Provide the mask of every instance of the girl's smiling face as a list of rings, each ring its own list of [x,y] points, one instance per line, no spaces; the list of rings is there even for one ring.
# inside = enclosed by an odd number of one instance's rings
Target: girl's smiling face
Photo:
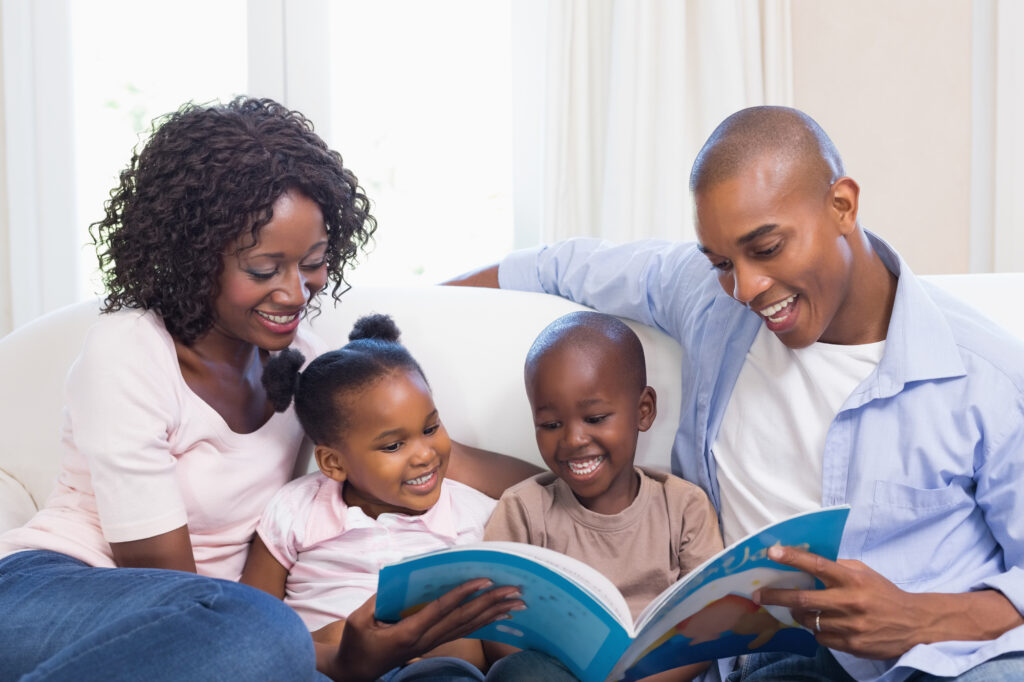
[[[324,474],[335,480],[344,481],[343,496],[347,505],[360,507],[372,519],[384,513],[421,514],[431,508],[438,500],[450,457],[451,441],[441,422],[429,388],[420,372],[402,368],[387,373],[364,388],[339,397],[336,401],[337,408],[345,410],[347,427],[332,448],[321,444],[316,449],[317,461]]]

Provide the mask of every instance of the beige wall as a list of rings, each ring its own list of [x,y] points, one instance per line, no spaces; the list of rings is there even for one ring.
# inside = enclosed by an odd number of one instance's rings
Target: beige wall
[[[965,272],[969,269],[971,132],[971,3],[958,0],[792,0],[793,105],[813,116],[832,137],[844,158],[848,174],[861,185],[861,225],[880,234],[896,247],[916,273]]]
[[[6,129],[3,79],[4,67],[3,51],[0,49],[0,336],[4,335],[13,329],[13,317],[10,266],[9,214],[7,196]],[[3,29],[3,13],[0,7],[0,36]]]

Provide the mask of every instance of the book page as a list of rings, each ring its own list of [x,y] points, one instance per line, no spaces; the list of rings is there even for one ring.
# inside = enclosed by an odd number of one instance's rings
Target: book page
[[[615,590],[611,602],[620,602],[627,622],[618,620],[608,606],[596,600],[592,593],[614,590],[609,581],[593,569],[554,551],[517,543],[482,542],[438,551],[384,567],[379,578],[376,614],[378,619],[393,622],[409,614],[458,585],[475,578],[488,577],[496,585],[517,585],[528,609],[511,613],[511,618],[493,623],[473,633],[468,637],[497,641],[523,648],[536,649],[557,657],[580,679],[604,679],[630,643],[629,610],[620,594]]]
[[[767,549],[775,545],[796,546],[832,560],[836,557],[849,507],[841,506],[800,514],[767,527],[737,542],[703,564],[660,595],[638,618],[639,633],[613,674],[633,679],[689,663],[750,653],[754,651],[787,651],[808,654],[816,650],[817,644],[812,634],[793,620],[791,613],[784,607],[756,605],[750,598],[755,590],[766,587],[813,589],[821,586],[813,576],[767,559]],[[634,660],[640,661],[626,674],[626,667]]]
[[[621,623],[631,636],[634,634],[632,616],[627,602],[612,582],[604,575],[590,566],[559,552],[545,548],[522,543],[495,541],[485,543],[489,548],[513,553],[527,557],[564,575],[571,579],[582,589],[586,591],[598,602],[608,609],[609,613]]]

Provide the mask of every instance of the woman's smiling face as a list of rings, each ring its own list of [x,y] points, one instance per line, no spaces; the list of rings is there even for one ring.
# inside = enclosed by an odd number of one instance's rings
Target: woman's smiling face
[[[289,346],[295,337],[296,329],[309,301],[327,285],[326,253],[328,241],[326,228],[321,210],[315,202],[296,191],[288,191],[274,202],[272,219],[259,230],[257,243],[251,246],[251,237],[247,232],[227,249],[214,308],[215,319],[211,333],[251,344],[266,350],[279,350]]]

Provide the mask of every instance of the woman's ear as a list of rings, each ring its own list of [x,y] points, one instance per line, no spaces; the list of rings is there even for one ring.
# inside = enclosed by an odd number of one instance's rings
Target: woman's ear
[[[647,385],[642,392],[638,404],[638,427],[640,431],[647,431],[651,426],[657,414],[657,402],[655,389]]]
[[[320,471],[326,476],[338,482],[344,482],[347,477],[343,462],[343,458],[341,452],[333,448],[322,445],[315,446],[314,454]]]

